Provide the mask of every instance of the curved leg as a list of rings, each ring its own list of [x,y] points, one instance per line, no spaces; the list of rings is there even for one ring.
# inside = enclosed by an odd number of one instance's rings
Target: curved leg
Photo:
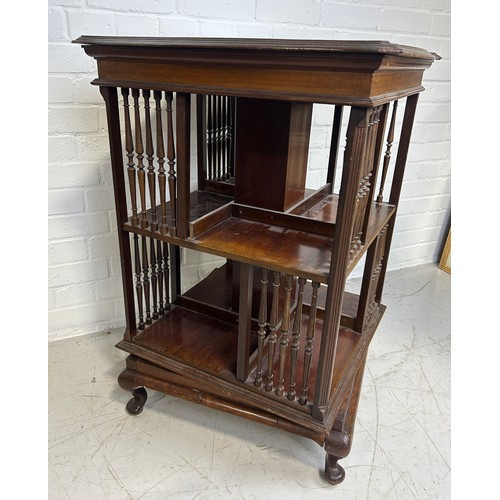
[[[137,387],[132,392],[133,398],[127,403],[126,408],[127,412],[131,415],[138,415],[143,412],[143,408],[147,400],[147,390],[143,387]]]

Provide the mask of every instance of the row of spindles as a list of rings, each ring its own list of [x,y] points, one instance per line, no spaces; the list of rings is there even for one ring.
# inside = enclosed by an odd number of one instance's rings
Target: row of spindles
[[[142,330],[170,310],[170,276],[168,243],[151,238],[134,234],[133,239],[134,245],[134,271],[138,320],[138,329]]]
[[[365,242],[366,218],[369,214],[367,210],[370,197],[371,186],[374,164],[374,158],[378,128],[382,106],[378,106],[371,110],[366,135],[366,149],[356,203],[355,214],[350,252],[351,258]]]
[[[284,278],[284,291],[283,306],[281,310],[281,324],[279,325],[280,312],[279,303],[281,280],[281,273],[261,269],[261,290],[258,323],[257,365],[254,386],[263,387],[268,393],[273,391],[279,396],[285,396],[291,401],[297,400],[302,405],[307,404],[317,315],[317,308],[318,290],[320,285],[317,281],[311,283],[312,289],[311,302],[308,314],[307,332],[304,341],[304,348],[302,364],[302,380],[297,380],[301,334],[301,328],[304,316],[303,297],[307,280],[286,274]],[[272,288],[271,311],[267,322],[268,292],[270,273],[272,277],[271,284]],[[297,284],[295,309],[292,313],[292,294],[294,280]],[[277,352],[278,358],[278,368],[275,374],[275,358]],[[267,354],[267,366],[264,368],[264,360]],[[278,328],[280,328],[278,345]],[[288,371],[286,369],[289,356]],[[293,326],[290,330],[293,316]],[[264,342],[267,336],[267,346]]]
[[[225,181],[234,176],[233,150],[235,99],[227,96],[222,96],[206,95],[207,129],[207,180]]]
[[[177,218],[176,213],[176,198],[177,180],[175,166],[176,159],[173,126],[173,92],[167,92],[122,88],[124,115],[125,139],[125,147],[127,159],[127,171],[130,191],[131,209],[131,225],[147,228],[151,225],[151,229],[166,234],[176,235]],[[152,120],[151,116],[151,96],[154,100],[156,133],[156,155],[154,146]],[[144,136],[141,120],[141,93],[142,97],[146,148],[144,151]],[[164,128],[162,117],[163,111],[162,104],[163,98],[166,102],[166,124]],[[170,228],[168,224],[167,200],[167,183],[170,202]],[[132,98],[134,125],[132,126],[129,97],[131,93]],[[148,216],[147,190],[150,198],[150,216]],[[160,213],[157,213],[157,187],[158,189]],[[165,158],[165,135],[167,140],[167,152]],[[158,166],[155,172],[155,160]],[[166,162],[168,166],[168,172],[165,167]]]

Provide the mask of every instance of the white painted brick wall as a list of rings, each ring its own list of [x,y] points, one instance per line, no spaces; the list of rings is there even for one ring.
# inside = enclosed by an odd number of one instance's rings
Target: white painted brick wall
[[[390,268],[404,267],[436,261],[449,218],[450,202],[450,119],[451,115],[450,92],[451,57],[449,0],[188,0],[48,0],[48,98],[49,102],[48,127],[49,294],[49,338],[53,339],[92,332],[124,325],[124,316],[118,247],[114,233],[116,228],[104,107],[98,88],[89,84],[96,75],[96,62],[70,41],[82,34],[148,36],[213,36],[340,39],[380,39],[423,47],[444,57],[425,72],[424,85],[427,90],[421,95],[415,123],[406,176],[390,260]],[[331,106],[314,106],[308,186],[316,187],[325,182],[333,111]],[[209,273],[216,258],[183,251],[186,287]]]

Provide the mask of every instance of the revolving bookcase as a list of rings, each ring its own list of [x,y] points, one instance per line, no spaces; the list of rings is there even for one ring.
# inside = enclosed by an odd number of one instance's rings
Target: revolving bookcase
[[[109,37],[83,36],[74,41],[97,61],[98,76],[92,83],[99,86],[106,106],[127,329],[117,347],[129,353],[119,384],[134,395],[126,407],[131,415],[142,412],[149,388],[310,438],[326,449],[325,480],[337,485],[346,475],[338,460],[349,455],[369,344],[384,313],[382,292],[413,122],[424,70],[440,57],[423,49],[378,41],[318,41],[239,39]],[[332,106],[332,136],[325,185],[315,190],[306,188],[313,103]],[[183,285],[182,248],[219,256],[221,263],[189,289]],[[357,264],[363,265],[363,278],[358,293],[346,292],[346,279]]]

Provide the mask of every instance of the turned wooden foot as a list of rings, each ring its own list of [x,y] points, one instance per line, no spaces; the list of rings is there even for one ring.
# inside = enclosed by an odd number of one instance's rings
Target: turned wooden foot
[[[131,415],[139,415],[142,411],[145,404],[147,400],[147,390],[143,387],[137,387],[132,392],[133,398],[127,403],[126,408],[127,412]]]
[[[337,461],[345,457],[349,454],[352,442],[352,437],[350,432],[332,430],[329,435],[325,443],[326,456],[325,463],[325,470],[324,477],[327,482],[334,485],[341,483],[345,477],[345,470]]]
[[[324,476],[325,480],[331,484],[335,485],[340,483],[344,480],[345,476],[345,470],[337,461],[342,457],[337,457],[333,455],[326,454],[325,463],[325,471]]]

